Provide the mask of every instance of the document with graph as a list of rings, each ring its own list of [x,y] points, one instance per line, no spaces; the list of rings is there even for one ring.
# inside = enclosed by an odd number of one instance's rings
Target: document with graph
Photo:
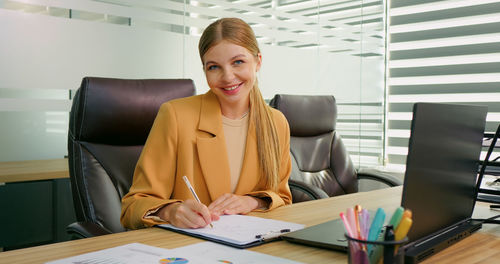
[[[173,249],[166,249],[139,243],[128,244],[75,256],[45,263],[48,264],[137,264],[160,263],[185,264],[208,264],[212,263],[216,264],[227,263],[250,264],[262,263],[285,264],[300,264],[298,262],[288,259],[273,256],[247,250],[241,250],[209,242],[203,242]]]
[[[179,228],[169,224],[157,225],[158,227],[189,235],[239,248],[246,248],[254,246],[277,239],[283,234],[304,228],[304,225],[289,222],[244,215],[222,215],[218,221],[212,222],[213,228],[209,226],[197,229],[189,229]]]

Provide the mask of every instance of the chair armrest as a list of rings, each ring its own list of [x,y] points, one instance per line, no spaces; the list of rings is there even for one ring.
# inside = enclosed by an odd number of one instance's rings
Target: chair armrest
[[[399,173],[389,172],[383,171],[371,168],[362,168],[357,171],[358,179],[364,179],[377,181],[387,185],[391,187],[403,185],[403,181],[398,177],[394,174],[398,174]]]
[[[69,235],[71,235],[72,239],[76,239],[85,238],[104,235],[108,234],[112,234],[112,232],[94,223],[90,222],[74,222],[66,227],[66,230]]]
[[[302,182],[289,179],[288,183],[291,191],[292,192],[292,196],[293,202],[301,202],[305,201],[312,200],[327,198],[329,197],[325,191],[316,186]]]

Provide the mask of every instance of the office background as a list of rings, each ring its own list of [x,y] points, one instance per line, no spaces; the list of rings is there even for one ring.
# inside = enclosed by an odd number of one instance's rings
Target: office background
[[[207,25],[217,17],[240,17],[252,25],[260,42],[263,55],[263,67],[258,77],[264,96],[270,98],[277,93],[306,94],[333,94],[339,103],[338,129],[357,167],[386,165],[402,169],[406,156],[412,104],[417,101],[482,104],[489,107],[487,130],[493,131],[500,118],[500,1],[476,0],[463,1],[405,0],[329,0],[319,1],[273,0],[238,0],[234,1],[212,0],[189,1],[149,0],[55,1],[45,0],[21,0],[17,1],[0,1],[0,120],[0,161],[34,160],[60,158],[67,154],[67,127],[71,98],[84,76],[127,78],[192,78],[199,94],[208,90],[197,50],[199,35]]]
[[[271,99],[276,93],[323,95],[327,94],[336,96],[339,111],[337,127],[356,167],[384,166],[400,171],[404,171],[413,102],[478,103],[489,107],[486,130],[493,132],[500,121],[500,0],[453,0],[447,1],[425,0],[201,0],[197,1],[175,0],[0,0],[0,163],[53,159],[59,169],[67,152],[68,118],[73,96],[84,76],[142,79],[147,78],[189,78],[194,80],[198,94],[208,91],[197,49],[198,39],[204,28],[217,17],[240,17],[251,24],[258,38],[263,55],[263,66],[258,76],[264,98]],[[75,221],[68,178],[51,177],[45,180],[0,183],[0,208],[4,215],[16,215],[0,219],[0,251],[67,240],[66,225]],[[36,222],[31,221],[34,214],[38,217]],[[37,163],[30,163],[32,167],[38,168]],[[50,167],[52,162],[43,162]]]

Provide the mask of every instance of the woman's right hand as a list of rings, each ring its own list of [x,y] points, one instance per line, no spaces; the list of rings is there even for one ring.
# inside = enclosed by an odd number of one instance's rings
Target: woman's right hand
[[[219,220],[219,216],[211,213],[205,205],[194,200],[188,199],[183,202],[179,202],[170,204],[162,208],[157,212],[157,216],[175,226],[181,228],[199,228],[204,227],[208,225],[213,221]]]

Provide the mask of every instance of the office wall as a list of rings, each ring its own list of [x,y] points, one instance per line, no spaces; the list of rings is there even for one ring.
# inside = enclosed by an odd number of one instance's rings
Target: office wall
[[[356,1],[350,4],[340,4],[334,1],[303,1],[302,7],[284,3],[273,9],[250,1],[240,4],[241,10],[229,10],[236,7],[232,2],[207,0],[197,2],[155,1],[122,1],[118,4],[93,1],[0,1],[0,34],[5,41],[0,41],[0,135],[0,161],[60,158],[66,155],[68,113],[71,104],[70,93],[77,89],[84,75],[121,78],[192,78],[200,94],[208,90],[198,55],[197,46],[200,33],[216,16],[239,16],[251,24],[258,37],[263,55],[263,66],[258,77],[264,97],[269,99],[277,93],[302,94],[333,94],[339,104],[339,128],[356,163],[377,164],[381,163],[383,131],[384,65],[383,1],[374,6],[372,1]],[[331,11],[333,7],[344,9],[342,14]],[[310,15],[316,8],[325,15]],[[364,10],[359,4],[364,2],[371,3]],[[375,23],[361,22],[375,17]],[[241,9],[248,9],[252,13],[243,13]],[[287,19],[276,18],[276,14]]]

